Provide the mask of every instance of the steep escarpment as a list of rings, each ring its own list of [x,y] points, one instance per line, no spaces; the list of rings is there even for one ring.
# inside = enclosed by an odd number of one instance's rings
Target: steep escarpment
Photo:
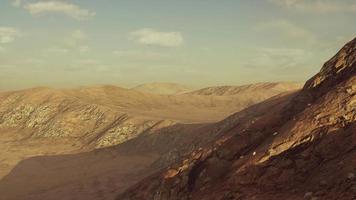
[[[353,200],[356,192],[356,142],[356,128],[355,124],[356,116],[356,38],[343,47],[332,59],[325,63],[320,72],[306,83],[302,91],[290,95],[272,99],[238,113],[224,120],[217,129],[219,135],[212,145],[196,150],[180,162],[147,178],[121,195],[117,199],[220,199],[338,199]]]

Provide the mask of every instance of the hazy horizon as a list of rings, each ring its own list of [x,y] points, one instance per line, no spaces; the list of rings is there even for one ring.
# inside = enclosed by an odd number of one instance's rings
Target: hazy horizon
[[[161,86],[163,87],[161,88],[166,88],[165,86],[172,84],[178,85],[176,86],[179,87],[185,87],[189,88],[193,91],[206,88],[215,87],[235,87],[252,85],[263,84],[269,84],[280,83],[288,85],[299,85],[301,88],[304,84],[304,82],[286,81],[278,81],[274,82],[256,82],[237,84],[208,84],[204,85],[204,84],[200,85],[196,84],[188,84],[173,82],[146,82],[135,84],[130,85],[128,84],[118,84],[114,83],[110,84],[101,83],[95,84],[71,85],[41,85],[27,86],[16,88],[0,88],[0,92],[16,91],[33,89],[40,88],[56,89],[61,90],[61,89],[68,90],[84,88],[88,88],[103,87],[108,86],[108,87],[112,86],[120,88],[129,89],[135,89],[135,87],[151,85],[152,84],[157,84]],[[157,89],[160,87],[156,87]],[[167,89],[169,89],[168,86]]]
[[[224,85],[239,85],[262,82],[304,82],[319,70],[324,62],[333,55],[347,41],[352,39],[356,30],[356,3],[351,0],[340,1],[332,0],[318,0],[308,1],[302,0],[230,1],[218,2],[213,0],[201,1],[173,1],[159,0],[148,3],[142,0],[120,1],[109,0],[104,2],[71,0],[0,0],[0,90],[22,89],[40,86],[49,87],[72,87],[98,85],[114,85],[128,87],[150,82],[170,82],[186,85],[201,86]]]

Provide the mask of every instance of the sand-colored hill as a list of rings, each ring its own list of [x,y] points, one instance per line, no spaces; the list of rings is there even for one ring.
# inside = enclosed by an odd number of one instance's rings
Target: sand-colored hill
[[[138,91],[146,93],[160,94],[169,95],[180,94],[188,92],[194,89],[195,88],[191,87],[174,83],[145,83],[147,84],[143,84],[136,86],[133,88],[131,89]]]

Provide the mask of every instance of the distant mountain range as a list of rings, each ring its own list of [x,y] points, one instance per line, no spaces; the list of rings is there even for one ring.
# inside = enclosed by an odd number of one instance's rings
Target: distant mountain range
[[[160,94],[167,95],[180,94],[188,92],[194,90],[194,87],[187,86],[174,83],[149,83],[145,84],[142,84],[137,86],[131,89],[138,91],[148,93]]]

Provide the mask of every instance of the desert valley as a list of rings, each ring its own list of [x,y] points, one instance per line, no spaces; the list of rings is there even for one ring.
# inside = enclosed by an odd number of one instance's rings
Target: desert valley
[[[149,91],[142,91],[143,87],[128,89],[112,86],[106,86],[71,89],[36,88],[18,91],[0,93],[1,137],[0,195],[5,199],[182,199],[300,199],[306,196],[328,199],[353,199],[355,192],[355,130],[356,40],[353,40],[340,50],[337,55],[327,62],[319,73],[309,80],[302,89],[297,83],[264,83],[241,86],[210,87],[191,91],[183,91],[168,84],[149,84]]]
[[[276,0],[224,1],[110,0],[104,1],[84,0],[0,0],[0,200],[356,200],[356,2],[352,0]]]

